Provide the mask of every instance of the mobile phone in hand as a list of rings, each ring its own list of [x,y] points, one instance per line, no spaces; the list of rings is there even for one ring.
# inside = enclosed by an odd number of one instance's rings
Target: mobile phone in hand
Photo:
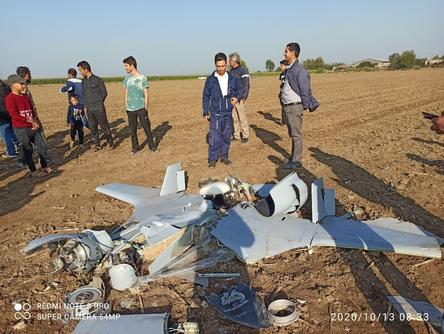
[[[424,118],[427,119],[431,120],[440,116],[432,114],[431,113],[423,112],[422,112]]]

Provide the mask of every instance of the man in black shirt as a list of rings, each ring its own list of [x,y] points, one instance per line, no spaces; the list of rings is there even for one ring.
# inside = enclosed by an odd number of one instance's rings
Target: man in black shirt
[[[104,102],[107,96],[107,91],[104,83],[102,79],[91,72],[91,68],[88,62],[84,61],[80,61],[77,65],[80,72],[83,76],[82,86],[83,90],[85,111],[87,115],[89,125],[95,144],[94,150],[96,151],[101,149],[99,137],[98,126],[99,124],[104,134],[110,148],[114,150],[114,144],[105,110]]]

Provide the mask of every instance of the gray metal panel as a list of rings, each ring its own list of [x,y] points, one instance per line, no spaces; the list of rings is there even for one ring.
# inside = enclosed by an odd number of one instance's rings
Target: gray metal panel
[[[146,203],[148,203],[151,199],[159,197],[160,193],[160,190],[156,188],[147,188],[147,187],[131,185],[119,183],[113,183],[97,187],[95,190],[98,192],[134,205],[134,206]]]
[[[28,244],[23,250],[25,252],[31,252],[47,244],[67,239],[74,239],[78,240],[78,239],[81,234],[51,234],[40,238],[32,240]]]
[[[368,250],[393,252],[403,254],[435,258],[441,258],[441,249],[438,239],[434,237],[405,232],[398,226],[397,230],[385,227],[381,227],[359,221],[348,220],[340,217],[327,216],[323,219],[322,224],[318,224],[319,227],[312,241],[312,246],[327,246]]]
[[[268,183],[270,184],[254,184],[252,185],[252,189],[261,197],[265,197],[269,195],[270,190],[272,189],[275,184],[272,184]]]
[[[306,185],[298,176],[295,172],[288,175],[278,183],[271,189],[269,193],[274,203],[274,211],[273,216],[281,215],[287,213],[285,212],[293,211],[302,206],[306,201],[308,197],[308,193]],[[299,192],[298,195],[292,187],[296,186]],[[296,196],[299,195],[299,198]]]
[[[335,216],[336,212],[335,207],[336,207],[335,198],[335,191],[334,189],[330,189],[324,188],[324,202],[326,213],[326,215],[333,216]]]
[[[169,165],[166,170],[163,182],[160,193],[160,196],[163,196],[177,193],[178,191],[178,173],[181,169],[181,164],[179,163],[174,163],[176,164]]]
[[[322,178],[319,178],[312,183],[311,188],[312,215],[312,221],[313,223],[317,223],[321,221],[327,214],[324,202],[323,193],[322,195],[323,190],[323,186],[324,186]]]
[[[438,327],[442,327],[442,322],[444,309],[437,307],[436,306],[424,301],[417,301],[402,297],[403,296],[387,296],[388,300],[392,303],[398,313],[404,315],[406,320],[410,319],[418,321],[423,321],[427,314],[428,322]]]
[[[167,334],[167,329],[168,313],[160,313],[158,314],[143,314],[121,315],[117,318],[103,319],[89,319],[80,321],[74,330],[73,334],[123,334],[121,333],[130,334]]]
[[[265,217],[259,214],[255,208],[251,206],[242,207],[246,203],[240,203],[228,212],[227,216],[221,219],[212,233],[220,242],[234,251],[238,257],[248,263],[254,263],[264,258],[273,256],[294,248],[300,248],[309,246],[312,237],[316,229],[317,225],[313,224],[308,220],[289,216]]]

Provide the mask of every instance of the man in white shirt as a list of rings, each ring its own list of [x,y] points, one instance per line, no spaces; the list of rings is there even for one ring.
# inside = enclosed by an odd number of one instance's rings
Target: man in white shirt
[[[240,89],[239,80],[226,71],[227,67],[227,56],[221,52],[215,55],[215,62],[216,70],[206,79],[203,95],[203,115],[210,123],[208,138],[209,150],[208,160],[209,168],[214,168],[218,160],[227,165],[232,164],[228,157],[233,125],[232,114],[233,106],[237,105],[241,94]]]

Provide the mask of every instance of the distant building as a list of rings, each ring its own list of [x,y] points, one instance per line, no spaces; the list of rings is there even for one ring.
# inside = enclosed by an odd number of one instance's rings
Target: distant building
[[[444,64],[444,59],[440,58],[436,58],[438,59],[428,59],[425,61],[425,65],[427,66],[431,66]]]
[[[388,60],[373,58],[366,58],[366,59],[359,61],[351,65],[354,67],[356,67],[360,65],[361,63],[368,62],[375,65],[376,68],[385,68],[389,67],[390,63],[390,61]]]

